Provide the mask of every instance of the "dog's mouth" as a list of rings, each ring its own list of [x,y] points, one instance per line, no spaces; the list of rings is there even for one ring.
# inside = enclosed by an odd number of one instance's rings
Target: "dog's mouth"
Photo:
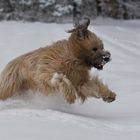
[[[100,64],[96,64],[93,66],[99,70],[102,70],[104,65]]]
[[[102,70],[105,64],[109,62],[110,61],[111,61],[110,55],[109,57],[103,56],[102,62],[100,63],[96,63],[92,65],[99,70]]]

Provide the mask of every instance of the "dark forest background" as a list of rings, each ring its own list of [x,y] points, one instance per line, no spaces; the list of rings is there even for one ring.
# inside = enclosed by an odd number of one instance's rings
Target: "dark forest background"
[[[140,19],[140,0],[0,0],[0,20],[20,20],[31,21],[52,22],[68,22],[73,20],[73,18],[79,18],[85,16],[87,16],[93,19],[99,16],[105,17],[109,17],[117,19]]]

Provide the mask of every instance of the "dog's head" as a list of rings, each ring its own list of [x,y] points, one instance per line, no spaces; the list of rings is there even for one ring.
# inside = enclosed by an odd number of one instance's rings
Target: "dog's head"
[[[80,58],[84,63],[86,65],[91,68],[92,67],[94,67],[100,70],[104,68],[102,67],[108,62],[111,60],[111,55],[109,51],[105,51],[104,48],[104,46],[102,40],[98,37],[92,32],[87,29],[90,23],[90,20],[87,18],[85,18],[80,24],[80,22],[76,25],[74,29],[70,30],[69,33],[72,33],[69,39],[70,45],[71,49],[72,47],[73,52],[77,58]]]

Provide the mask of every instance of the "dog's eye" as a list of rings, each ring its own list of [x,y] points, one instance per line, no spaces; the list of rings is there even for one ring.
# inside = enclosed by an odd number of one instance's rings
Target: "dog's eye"
[[[97,50],[97,48],[92,48],[92,50],[96,52]]]

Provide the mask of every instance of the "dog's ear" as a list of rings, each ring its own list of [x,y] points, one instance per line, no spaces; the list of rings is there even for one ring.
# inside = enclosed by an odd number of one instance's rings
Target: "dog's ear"
[[[88,36],[88,30],[87,29],[90,23],[90,19],[89,18],[85,18],[81,20],[80,20],[78,24],[75,26],[77,30],[77,38],[81,40],[87,38]]]
[[[75,28],[83,28],[87,29],[90,23],[90,19],[86,17],[78,21],[74,24]]]
[[[75,28],[74,29],[67,31],[70,33],[75,32],[77,37],[77,38],[81,40],[82,39],[86,39],[84,38],[88,37],[88,30],[87,29],[90,23],[90,19],[89,18],[85,18],[81,20],[78,21],[80,22],[76,22],[75,26],[74,24]]]

